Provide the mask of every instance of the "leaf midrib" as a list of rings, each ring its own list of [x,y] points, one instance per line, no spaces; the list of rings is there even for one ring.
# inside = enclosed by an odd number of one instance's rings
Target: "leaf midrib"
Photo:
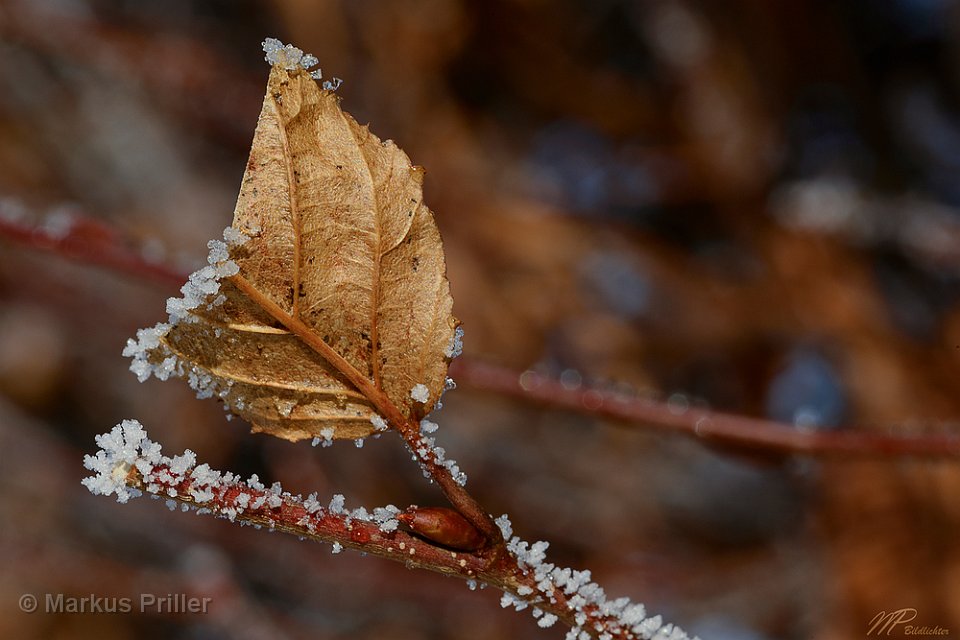
[[[293,160],[287,133],[287,127],[290,121],[285,121],[276,98],[271,95],[271,102],[274,113],[277,119],[288,183],[288,196],[291,214],[291,225],[293,233],[292,286],[292,300],[291,315],[296,318],[300,318],[299,303],[300,274],[301,268],[300,262],[301,256],[301,241],[300,218],[297,200],[295,173],[293,166]]]

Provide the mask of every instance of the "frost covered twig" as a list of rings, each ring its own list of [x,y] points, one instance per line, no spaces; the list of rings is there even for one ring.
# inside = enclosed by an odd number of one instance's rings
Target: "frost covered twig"
[[[306,498],[283,491],[278,482],[266,488],[255,475],[246,481],[231,473],[214,470],[205,464],[197,464],[196,454],[188,450],[173,458],[162,455],[161,445],[150,440],[139,421],[126,420],[111,431],[96,438],[101,448],[97,456],[85,456],[85,466],[97,474],[84,480],[84,485],[95,495],[116,495],[118,502],[124,503],[144,492],[155,497],[168,499],[170,508],[196,509],[199,514],[212,514],[237,522],[269,528],[332,544],[335,552],[345,548],[356,548],[368,553],[403,562],[411,566],[472,577],[480,566],[480,559],[472,557],[461,564],[464,554],[439,553],[438,548],[398,529],[400,510],[392,505],[368,511],[364,508],[346,509],[342,495],[334,495],[327,505],[321,505],[315,494]]]
[[[572,628],[566,637],[572,640],[654,638],[661,640],[682,640],[688,637],[680,628],[663,624],[660,616],[647,617],[645,608],[624,598],[608,601],[602,588],[591,580],[590,572],[557,567],[546,560],[547,542],[528,543],[513,535],[509,519],[502,515],[496,522],[508,543],[505,550],[485,548],[474,552],[457,551],[434,545],[399,528],[402,512],[392,505],[369,511],[365,508],[347,509],[342,495],[336,495],[324,506],[314,494],[306,498],[283,491],[278,482],[267,488],[255,475],[245,481],[231,473],[213,470],[206,464],[198,464],[196,455],[188,450],[172,458],[163,455],[160,444],[151,441],[139,421],[128,420],[96,438],[100,449],[95,456],[85,456],[85,467],[96,473],[82,481],[93,494],[114,496],[122,503],[145,492],[155,498],[165,498],[170,509],[196,510],[198,514],[210,514],[230,520],[331,544],[334,554],[347,547],[403,563],[410,568],[424,569],[464,579],[472,590],[480,583],[503,590],[502,606],[521,610],[530,608],[540,627],[550,627],[560,619]]]

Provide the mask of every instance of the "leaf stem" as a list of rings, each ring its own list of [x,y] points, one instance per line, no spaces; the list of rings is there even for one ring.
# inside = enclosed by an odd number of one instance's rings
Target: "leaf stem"
[[[241,275],[237,274],[229,279],[237,288],[311,348],[342,374],[372,403],[374,407],[403,438],[410,449],[417,450],[419,435],[419,424],[409,417],[405,416],[386,394],[330,346],[307,325],[288,313]],[[467,491],[454,478],[449,469],[438,462],[431,451],[422,458],[425,469],[440,488],[450,503],[474,526],[486,536],[491,546],[503,546],[503,541],[500,530],[491,517]]]
[[[466,580],[475,580],[513,595],[517,601],[527,603],[555,616],[569,627],[581,627],[593,637],[599,637],[603,628],[611,639],[628,640],[637,637],[622,626],[614,616],[588,604],[580,609],[588,622],[577,623],[575,609],[566,593],[552,585],[545,596],[537,590],[537,580],[531,570],[523,568],[512,554],[502,552],[502,548],[484,548],[474,552],[455,551],[438,546],[402,530],[382,531],[377,523],[352,518],[348,512],[334,513],[326,509],[308,509],[303,497],[285,492],[278,496],[275,492],[253,486],[240,480],[224,481],[214,488],[200,482],[191,474],[171,474],[165,465],[157,465],[150,469],[148,482],[134,464],[123,482],[131,488],[193,508],[198,508],[239,523],[263,527],[319,542],[331,543],[404,564],[408,568],[422,569]],[[194,498],[199,492],[211,491],[210,498],[200,503]]]

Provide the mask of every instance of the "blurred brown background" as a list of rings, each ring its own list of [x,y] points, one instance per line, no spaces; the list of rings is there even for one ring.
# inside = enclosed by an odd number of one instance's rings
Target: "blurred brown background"
[[[341,76],[344,107],[427,168],[427,197],[444,236],[456,309],[466,328],[466,356],[646,396],[684,395],[718,409],[825,429],[843,424],[906,433],[953,428],[960,416],[960,49],[960,7],[945,0],[846,0],[835,2],[560,0],[341,0],[211,1],[1,0],[0,5],[0,213],[66,233],[79,213],[106,222],[150,258],[190,270],[204,259],[206,241],[228,224],[267,77],[259,42],[273,35],[317,55],[326,76]],[[357,555],[163,508],[149,499],[121,506],[82,489],[82,455],[96,449],[92,438],[128,416],[139,418],[170,453],[190,447],[215,467],[282,481],[291,492],[346,493],[349,506],[438,502],[395,439],[318,450],[250,434],[212,401],[197,401],[181,381],[136,383],[120,353],[127,336],[164,318],[164,299],[176,290],[0,241],[0,638],[561,638],[564,631],[499,608],[497,594]],[[960,461],[745,456],[645,430],[540,408],[462,387],[446,397],[439,440],[470,475],[470,488],[491,511],[510,513],[521,537],[551,540],[552,560],[591,570],[610,595],[636,598],[706,640],[861,638],[877,611],[915,607],[919,622],[960,635]],[[26,615],[16,607],[22,593],[137,597],[141,593],[186,593],[214,598],[209,615]]]

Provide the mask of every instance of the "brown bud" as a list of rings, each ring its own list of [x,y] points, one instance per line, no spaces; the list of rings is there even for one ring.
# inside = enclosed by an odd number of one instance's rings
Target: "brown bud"
[[[408,526],[415,533],[434,542],[453,549],[468,551],[473,551],[483,546],[486,541],[485,536],[454,509],[439,507],[419,507],[411,506],[403,513],[397,516],[397,520]]]

